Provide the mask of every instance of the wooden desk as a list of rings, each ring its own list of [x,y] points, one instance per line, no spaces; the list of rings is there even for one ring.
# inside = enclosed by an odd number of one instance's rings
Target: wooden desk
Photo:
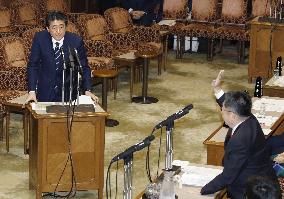
[[[275,97],[279,97],[284,98],[284,86],[281,86],[277,85],[277,81],[273,76],[263,87],[263,95],[266,96]],[[280,78],[284,78],[283,76]]]
[[[223,127],[223,123],[212,133],[208,136],[202,144],[206,145],[207,151],[207,164],[212,165],[222,165],[222,161],[224,154],[224,142],[226,134],[227,134],[228,128]],[[262,127],[266,133],[267,129],[271,129],[270,133],[266,137],[278,135],[284,132],[284,113],[268,112],[266,112],[266,115],[274,116],[278,117],[278,120],[271,126],[262,126]],[[257,111],[253,110],[251,111],[254,113]],[[279,98],[279,100],[284,100],[284,99]]]
[[[6,137],[6,151],[9,152],[9,137],[10,119],[10,114],[11,112],[22,113],[23,115],[23,120],[24,138],[24,154],[28,154],[28,145],[27,141],[28,139],[27,120],[27,111],[24,107],[23,109],[22,107],[28,95],[26,92],[23,92],[23,95],[14,99],[8,101],[3,103],[6,109],[6,129],[5,133]]]
[[[248,78],[250,83],[253,78],[260,76],[264,78],[269,78],[272,76],[276,61],[277,57],[281,56],[284,57],[284,24],[280,23],[259,22],[258,17],[251,21],[250,26],[250,48],[249,55]],[[270,57],[270,48],[271,52],[272,57]],[[270,64],[272,64],[272,68],[270,68]]]
[[[67,118],[65,113],[59,114],[48,114],[44,111],[34,111],[28,105],[29,121],[29,133],[30,137],[29,142],[30,149],[29,168],[29,189],[36,189],[36,199],[42,198],[42,192],[53,192],[58,183],[57,191],[69,191],[72,185],[71,176],[71,166],[69,161],[59,183],[59,179],[62,173],[68,157],[69,147],[67,127]],[[97,105],[95,113],[75,113],[73,120],[70,137],[71,143],[70,145],[75,172],[77,190],[83,190],[98,189],[99,199],[103,199],[104,172],[104,154],[105,132],[105,117],[108,115]],[[38,105],[43,106],[40,102]]]

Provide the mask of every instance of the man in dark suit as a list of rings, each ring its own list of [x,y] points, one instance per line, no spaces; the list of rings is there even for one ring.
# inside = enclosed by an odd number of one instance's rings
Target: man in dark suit
[[[225,122],[231,129],[231,133],[230,138],[227,142],[224,149],[225,152],[223,162],[224,169],[222,173],[217,176],[210,182],[203,187],[201,191],[202,195],[211,194],[220,190],[226,188],[231,199],[245,199],[245,185],[248,178],[252,176],[267,176],[279,186],[276,175],[273,169],[269,154],[265,147],[266,143],[260,124],[251,112],[252,103],[249,95],[244,92],[230,92],[224,93],[220,86],[220,83],[223,72],[221,70],[217,78],[218,79],[212,81],[212,86],[216,96],[218,103],[222,109],[222,116]]]
[[[143,25],[148,26],[154,23],[152,22],[155,21],[160,20],[161,16],[159,16],[160,13],[158,9],[160,8],[160,4],[163,2],[160,0],[122,0],[121,3],[122,7],[128,10],[132,18],[134,23],[138,25]]]
[[[58,11],[52,11],[47,14],[46,21],[46,30],[36,33],[34,37],[28,64],[27,68],[28,74],[28,86],[29,94],[26,100],[26,103],[30,101],[61,101],[62,93],[62,88],[63,58],[62,49],[66,60],[69,56],[69,46],[71,49],[75,48],[78,52],[79,57],[82,67],[82,90],[85,95],[90,96],[97,104],[98,98],[90,91],[91,87],[91,78],[90,69],[87,62],[86,52],[82,38],[70,32],[66,32],[67,20],[66,15]],[[67,73],[65,88],[65,101],[69,100],[69,79]],[[77,95],[73,93],[72,98]],[[76,87],[73,88],[76,92]]]

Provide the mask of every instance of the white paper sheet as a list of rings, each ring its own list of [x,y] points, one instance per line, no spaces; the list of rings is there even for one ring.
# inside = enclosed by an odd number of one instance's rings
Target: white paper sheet
[[[183,172],[181,179],[182,180],[182,184],[196,186],[203,186],[209,182],[222,172],[222,169],[216,169],[203,167],[193,166],[187,166],[187,167],[183,169],[184,174]]]

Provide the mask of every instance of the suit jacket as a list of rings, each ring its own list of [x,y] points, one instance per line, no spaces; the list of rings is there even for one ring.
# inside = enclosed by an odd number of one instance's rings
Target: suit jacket
[[[27,69],[28,73],[28,87],[29,91],[36,91],[38,101],[61,101],[62,92],[61,90],[62,86],[62,82],[63,60],[61,55],[59,66],[61,66],[56,70],[55,58],[53,46],[52,42],[52,38],[48,31],[44,30],[35,34],[33,41]],[[68,62],[69,60],[69,48],[75,48],[78,52],[79,57],[82,67],[82,91],[89,90],[91,87],[91,80],[90,69],[87,61],[86,52],[82,38],[70,32],[66,32],[64,37],[63,46],[65,60]],[[69,73],[67,72],[66,82],[65,87],[65,100],[69,99]],[[73,99],[75,95],[76,97],[76,92],[73,92]],[[76,87],[74,87],[73,91],[76,91]],[[76,74],[74,77],[76,78]]]
[[[207,194],[216,192],[224,188],[227,188],[227,190],[232,199],[245,199],[245,184],[248,178],[255,175],[266,176],[270,177],[273,181],[277,182],[277,178],[273,169],[269,154],[265,146],[266,143],[265,138],[260,125],[256,118],[252,115],[250,115],[249,118],[239,125],[232,136],[227,142],[225,146],[225,152],[224,156],[223,163],[224,168],[222,173],[215,177],[213,180],[203,187],[202,191],[205,191]],[[221,105],[224,98],[223,96],[217,101]]]

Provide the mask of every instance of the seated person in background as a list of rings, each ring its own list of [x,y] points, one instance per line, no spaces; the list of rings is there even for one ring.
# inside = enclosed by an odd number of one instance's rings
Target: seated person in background
[[[281,190],[278,188],[280,187],[268,178],[260,176],[254,176],[250,178],[249,178],[246,184],[246,195],[247,199],[280,199],[282,198],[281,194]]]
[[[132,18],[134,23],[138,25],[142,25],[149,26],[153,24],[153,21],[156,21],[160,12],[156,9],[159,9],[160,7],[161,0],[121,0],[121,3],[122,7],[128,10]]]
[[[221,108],[222,117],[224,121],[231,129],[231,135],[224,147],[223,172],[216,177],[201,189],[201,194],[204,195],[214,193],[225,188],[227,189],[228,196],[232,199],[245,199],[245,184],[248,178],[252,176],[267,176],[277,184],[278,182],[276,175],[272,167],[272,162],[270,159],[270,155],[265,146],[266,143],[264,134],[258,121],[251,112],[252,104],[250,96],[246,92],[232,91],[225,93],[220,86],[221,78],[224,71],[220,71],[216,79],[212,81],[212,87],[216,96],[217,101]]]

